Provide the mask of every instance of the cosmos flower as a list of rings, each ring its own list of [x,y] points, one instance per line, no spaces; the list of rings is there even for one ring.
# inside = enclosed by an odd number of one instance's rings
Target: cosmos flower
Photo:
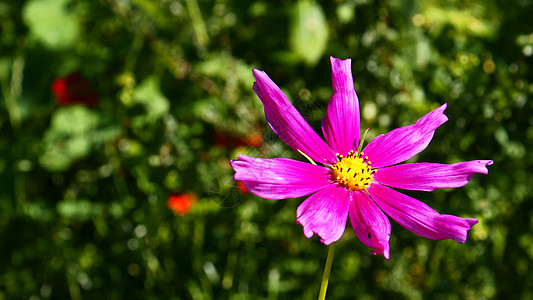
[[[391,226],[387,215],[408,230],[420,236],[435,240],[451,239],[462,243],[466,241],[468,231],[479,220],[440,214],[424,203],[391,188],[422,191],[430,191],[441,188],[454,188],[466,185],[475,173],[488,174],[487,166],[493,163],[489,160],[477,160],[452,164],[424,163],[412,163],[400,164],[424,150],[430,142],[436,129],[446,121],[445,104],[427,114],[411,125],[395,129],[372,140],[362,151],[358,150],[360,129],[359,106],[353,83],[350,59],[342,60],[331,57],[333,92],[327,108],[327,113],[322,121],[322,130],[327,144],[318,136],[272,80],[262,70],[252,70],[256,81],[252,87],[264,105],[266,118],[273,131],[292,148],[321,165],[317,165],[285,158],[264,159],[241,155],[230,163],[235,171],[234,179],[242,181],[248,190],[257,196],[269,199],[282,199],[300,197],[312,194],[297,208],[297,223],[303,226],[304,235],[309,238],[316,234],[321,237],[321,242],[327,245],[340,239],[345,230],[348,217],[357,236],[364,244],[373,249],[373,254],[381,254],[388,259]]]
[[[168,207],[174,211],[177,215],[182,216],[188,214],[193,205],[197,202],[198,198],[196,194],[190,193],[186,193],[182,194],[174,194],[169,197],[167,201]]]
[[[64,77],[56,78],[52,84],[51,89],[56,98],[57,105],[65,106],[63,105],[81,104],[89,106],[96,106],[99,102],[99,96],[91,90],[89,82],[81,76],[79,72],[74,72]]]

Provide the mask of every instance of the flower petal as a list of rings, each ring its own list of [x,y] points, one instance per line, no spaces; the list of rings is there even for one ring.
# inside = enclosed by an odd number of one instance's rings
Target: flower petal
[[[452,239],[458,242],[465,243],[467,236],[467,231],[479,221],[475,219],[466,219],[451,215],[442,215],[437,212],[422,202],[379,184],[372,184],[367,190],[372,198],[383,211],[403,227],[416,234],[433,240]]]
[[[351,202],[349,213],[351,224],[358,238],[367,246],[374,249],[373,254],[383,254],[386,259],[389,259],[389,242],[391,229],[391,225],[387,217],[368,195],[364,192],[352,192],[353,199]]]
[[[247,189],[252,193],[260,197],[270,199],[282,199],[299,197],[311,194],[331,184],[331,181],[327,177],[329,170],[324,167],[294,160],[283,158],[267,159],[255,158],[245,155],[239,155],[237,160],[232,160],[231,165],[235,171],[234,179],[242,181]]]
[[[351,59],[341,60],[336,58],[330,57],[333,89],[333,93],[328,104],[327,113],[322,122],[322,129],[326,140],[335,152],[345,155],[351,150],[357,150],[358,141],[360,132],[360,117],[358,97],[355,92],[351,68]]]
[[[380,135],[375,138],[367,145],[363,151],[369,158],[372,164],[375,168],[393,165],[404,161],[411,158],[425,149],[428,145],[433,137],[434,131],[448,119],[443,113],[446,107],[446,103],[421,118],[415,123],[411,125],[395,129],[386,134]]]
[[[493,161],[489,160],[474,160],[476,161],[463,162],[452,164],[422,163],[405,164],[382,168],[378,170],[374,175],[374,181],[391,187],[409,190],[431,191],[435,189],[444,188],[456,188],[466,185],[475,173],[488,174],[487,166],[492,165]]]
[[[340,239],[345,230],[350,201],[350,196],[347,189],[332,184],[327,187],[319,191],[304,201],[297,209],[297,224],[302,224],[304,233],[307,238],[311,238],[316,232],[321,238],[321,242],[327,245]]]
[[[311,158],[316,162],[323,163],[336,161],[336,157],[334,151],[321,139],[289,101],[278,87],[268,76],[264,71],[254,69],[253,73],[256,80],[254,84],[253,89],[264,105],[266,118],[273,131],[288,145],[296,151],[300,150]]]

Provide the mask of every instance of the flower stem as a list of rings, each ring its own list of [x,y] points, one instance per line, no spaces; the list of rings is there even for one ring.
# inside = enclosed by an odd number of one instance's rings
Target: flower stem
[[[300,150],[298,149],[297,151],[310,161],[310,163],[314,164],[312,165],[317,165],[311,158]]]
[[[320,290],[319,295],[319,300],[324,300],[325,298],[327,288],[329,280],[330,273],[333,259],[335,250],[335,243],[332,243],[329,248],[325,267],[324,271]]]

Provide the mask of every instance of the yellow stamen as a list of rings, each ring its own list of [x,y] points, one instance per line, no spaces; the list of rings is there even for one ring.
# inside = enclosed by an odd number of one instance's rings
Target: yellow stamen
[[[368,161],[368,156],[362,156],[365,154],[361,152],[354,152],[352,149],[345,158],[341,155],[337,154],[337,163],[332,166],[333,175],[332,177],[335,181],[349,189],[356,190],[362,190],[369,186],[373,178],[373,174],[377,171],[370,167],[370,161]]]

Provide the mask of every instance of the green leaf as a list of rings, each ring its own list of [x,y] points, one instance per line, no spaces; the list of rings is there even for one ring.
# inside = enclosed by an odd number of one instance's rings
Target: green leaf
[[[96,147],[107,141],[114,139],[120,133],[120,129],[115,126],[101,127],[101,120],[102,117],[100,113],[91,110],[83,106],[72,106],[68,107],[62,107],[57,110],[52,117],[51,122],[51,126],[45,132],[42,144],[42,151],[40,157],[40,162],[46,169],[62,171],[68,168],[73,161],[85,157]]]
[[[328,31],[326,18],[321,7],[314,2],[301,0],[294,6],[289,35],[291,50],[307,64],[312,65],[316,64],[323,54],[326,48],[328,40]]]
[[[98,121],[98,114],[83,106],[71,106],[69,107],[64,107],[60,108],[56,111],[52,117],[51,124],[51,130],[57,131],[58,133],[71,134],[81,134],[89,131],[97,127]]]
[[[139,120],[134,120],[135,123],[139,122],[139,124],[147,122],[153,122],[157,120],[162,116],[168,112],[170,105],[169,100],[161,93],[159,81],[155,76],[151,76],[146,79],[138,86],[134,89],[133,96],[133,102],[140,104],[145,108],[146,112],[146,116],[139,116],[137,119]]]
[[[68,0],[32,0],[25,5],[23,11],[23,17],[24,21],[29,28],[31,35],[50,49],[58,50],[70,47],[75,43],[79,35],[79,26],[74,16],[65,10],[65,6]]]
[[[69,219],[76,219],[84,221],[89,219],[94,216],[99,215],[102,211],[102,206],[91,202],[88,200],[84,199],[82,200],[66,201],[62,201],[57,204],[56,208],[58,213],[63,217]]]

